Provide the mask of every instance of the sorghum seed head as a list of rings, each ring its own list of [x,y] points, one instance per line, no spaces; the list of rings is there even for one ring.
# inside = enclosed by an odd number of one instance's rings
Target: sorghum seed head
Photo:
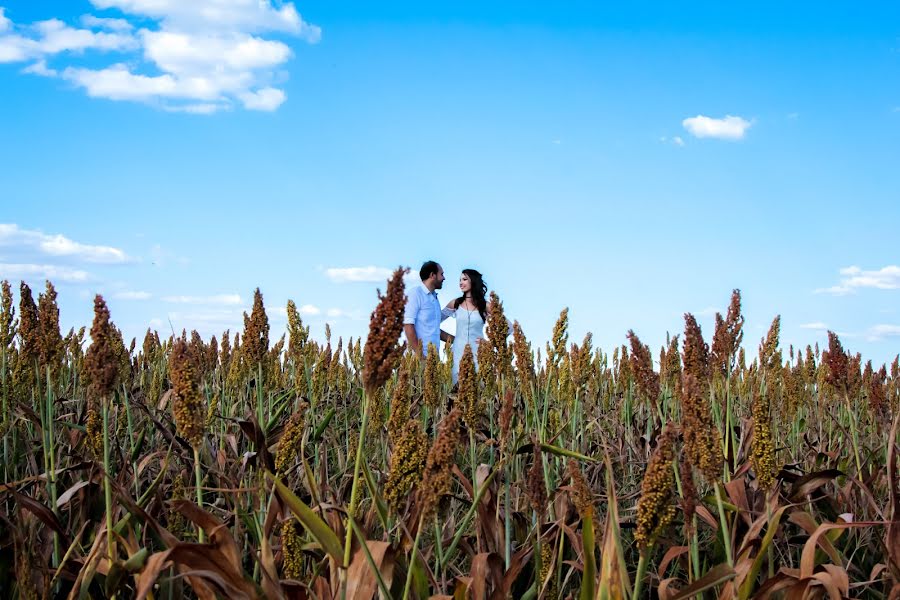
[[[674,479],[673,462],[675,455],[675,445],[678,429],[668,424],[659,439],[657,447],[651,457],[641,484],[641,494],[637,509],[637,526],[634,537],[638,545],[642,550],[652,545],[660,534],[664,532],[675,516],[676,510],[674,502]]]
[[[403,317],[405,302],[403,277],[409,269],[397,268],[388,282],[387,291],[383,297],[378,291],[379,303],[371,315],[369,333],[364,351],[363,381],[366,393],[372,394],[386,382],[399,362],[407,344],[397,345],[403,329]]]
[[[109,311],[102,296],[96,295],[94,302],[94,318],[90,333],[92,341],[85,356],[85,366],[90,383],[89,391],[91,398],[102,399],[109,395],[115,387],[119,374],[119,358],[116,346],[117,333],[111,324]]]
[[[280,474],[286,473],[295,462],[300,452],[305,424],[307,403],[301,401],[299,408],[290,416],[279,441],[275,461],[276,472]]]
[[[206,415],[203,409],[201,395],[198,388],[198,370],[196,365],[192,363],[186,342],[181,338],[174,342],[169,362],[169,377],[173,387],[173,411],[174,419],[180,435],[186,439],[194,448],[198,448],[202,442],[206,423]]]
[[[568,461],[568,472],[570,477],[573,500],[579,515],[583,519],[593,517],[594,513],[593,494],[584,477],[577,463],[573,458]]]
[[[444,419],[438,427],[438,432],[427,458],[421,486],[418,493],[423,517],[426,521],[435,514],[439,503],[444,496],[450,493],[452,481],[452,469],[454,462],[454,458],[461,431],[460,427],[461,415],[458,408],[454,408]]]
[[[397,513],[402,508],[411,492],[413,492],[420,482],[428,454],[428,440],[420,422],[415,419],[410,419],[403,426],[397,436],[391,456],[390,468],[384,491],[388,506]]]

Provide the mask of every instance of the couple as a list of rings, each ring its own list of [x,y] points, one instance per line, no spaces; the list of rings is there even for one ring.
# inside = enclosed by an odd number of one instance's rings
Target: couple
[[[435,290],[441,289],[445,278],[441,264],[428,260],[422,266],[419,273],[422,283],[409,291],[404,312],[404,330],[410,347],[422,357],[430,344],[434,344],[435,349],[439,348],[441,341],[451,340],[454,360],[452,371],[453,384],[457,383],[460,360],[467,344],[471,347],[477,364],[477,346],[484,337],[484,326],[488,315],[487,287],[480,272],[473,269],[464,269],[460,276],[459,285],[462,296],[450,301],[442,310]],[[452,336],[441,330],[440,324],[445,318],[456,316],[456,335]]]

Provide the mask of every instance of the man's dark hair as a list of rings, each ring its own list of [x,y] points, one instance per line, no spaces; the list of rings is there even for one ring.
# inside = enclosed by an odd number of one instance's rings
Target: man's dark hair
[[[429,260],[424,262],[419,272],[421,280],[424,281],[434,274],[438,274],[439,264],[433,260]]]

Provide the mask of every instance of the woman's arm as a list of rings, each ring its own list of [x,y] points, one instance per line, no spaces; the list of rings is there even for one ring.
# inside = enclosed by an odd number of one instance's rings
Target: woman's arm
[[[452,306],[454,301],[450,301],[441,311],[441,319],[442,321],[450,317],[455,316],[456,312],[456,308]]]

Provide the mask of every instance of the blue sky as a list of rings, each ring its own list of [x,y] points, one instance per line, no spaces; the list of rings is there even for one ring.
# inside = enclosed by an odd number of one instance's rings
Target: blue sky
[[[451,300],[461,268],[478,268],[534,342],[546,340],[561,308],[568,305],[573,339],[590,330],[604,350],[624,342],[629,327],[655,348],[683,328],[682,312],[696,313],[710,338],[714,310],[725,311],[733,287],[743,290],[747,349],[752,356],[774,315],[781,314],[784,346],[825,341],[825,327],[840,332],[845,345],[880,364],[900,351],[900,244],[896,241],[900,204],[900,7],[895,3],[639,3],[599,9],[595,3],[395,3],[120,0],[0,1],[0,224],[0,277],[41,287],[48,273],[59,290],[63,325],[89,324],[92,293],[104,293],[115,321],[132,337],[147,329],[197,329],[206,336],[241,327],[241,316],[259,285],[280,335],[286,299],[293,298],[320,339],[327,321],[337,336],[363,335],[386,269],[436,258],[449,274],[441,300]]]

